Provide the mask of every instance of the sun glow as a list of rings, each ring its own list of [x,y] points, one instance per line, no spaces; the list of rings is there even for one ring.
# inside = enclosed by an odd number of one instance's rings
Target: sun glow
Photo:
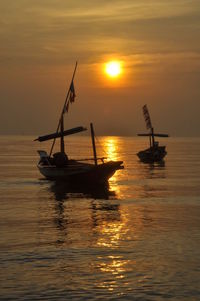
[[[121,65],[119,61],[111,61],[105,64],[105,73],[109,76],[113,78],[118,77],[122,71],[121,69]]]

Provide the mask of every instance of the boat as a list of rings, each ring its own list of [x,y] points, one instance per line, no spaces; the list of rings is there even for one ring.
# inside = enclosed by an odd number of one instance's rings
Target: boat
[[[47,179],[57,181],[63,181],[68,184],[82,185],[87,184],[91,185],[94,184],[99,184],[106,183],[110,177],[112,177],[116,171],[124,168],[123,161],[106,161],[105,162],[106,158],[98,158],[97,155],[95,141],[95,137],[93,123],[90,123],[90,129],[92,141],[93,154],[92,158],[81,159],[77,160],[73,159],[69,159],[65,152],[65,148],[64,137],[70,135],[78,133],[87,130],[85,127],[81,126],[66,130],[64,128],[64,116],[68,111],[70,104],[73,103],[76,95],[75,94],[74,83],[73,83],[77,65],[76,63],[71,82],[61,113],[56,132],[51,134],[40,136],[34,140],[41,142],[49,140],[53,140],[53,142],[49,154],[43,150],[38,150],[40,158],[39,162],[37,166],[41,174]],[[60,151],[53,154],[53,149],[57,138],[60,140]]]
[[[154,133],[154,129],[152,125],[150,115],[146,104],[143,107],[143,113],[146,124],[146,128],[150,131],[148,132],[150,133],[138,134],[138,136],[148,136],[149,138],[150,143],[150,147],[144,150],[138,152],[137,155],[142,162],[146,163],[150,163],[159,162],[163,160],[167,153],[166,150],[166,146],[160,146],[158,141],[155,141],[155,137],[169,137],[169,135],[167,134],[162,134]]]

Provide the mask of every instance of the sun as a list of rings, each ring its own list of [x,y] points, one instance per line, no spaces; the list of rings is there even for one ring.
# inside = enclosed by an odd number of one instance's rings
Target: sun
[[[105,65],[105,73],[109,76],[113,78],[118,77],[120,75],[121,71],[121,65],[119,61],[109,61],[111,62],[107,62]]]

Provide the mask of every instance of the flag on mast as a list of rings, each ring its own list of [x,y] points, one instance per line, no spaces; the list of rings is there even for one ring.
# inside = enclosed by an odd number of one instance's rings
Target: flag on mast
[[[147,105],[145,105],[143,106],[143,110],[144,118],[146,123],[146,127],[147,129],[151,129],[152,127],[150,116],[148,110]]]
[[[74,102],[75,100],[76,95],[75,94],[75,90],[73,81],[72,80],[70,87],[70,93],[69,97],[70,103]]]
[[[74,102],[75,100],[76,95],[75,94],[75,90],[73,81],[72,80],[69,91],[69,96],[67,100],[64,108],[63,113],[68,112],[69,108],[69,104]]]

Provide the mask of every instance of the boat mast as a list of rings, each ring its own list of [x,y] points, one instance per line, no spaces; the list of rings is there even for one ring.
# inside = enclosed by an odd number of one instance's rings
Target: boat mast
[[[150,148],[152,146],[151,139],[151,135],[149,136]]]
[[[155,145],[154,133],[154,129],[152,126],[151,131],[151,136],[150,136],[152,139],[151,145],[150,146],[154,147]]]
[[[91,134],[92,142],[93,150],[94,158],[95,166],[97,166],[97,161],[96,148],[95,143],[94,130],[93,125],[94,124],[90,123]]]
[[[64,115],[66,107],[70,93],[71,84],[73,83],[73,79],[74,79],[77,67],[77,62],[76,62],[74,70],[71,81],[66,98],[64,104],[59,121],[57,128],[56,133],[58,133],[60,127],[61,134],[62,133],[64,130]],[[62,137],[61,136],[60,144],[61,152],[64,152],[64,137],[61,135]],[[50,151],[49,156],[51,156],[55,143],[56,138],[54,138]]]
[[[60,151],[63,153],[65,153],[64,138],[63,131],[64,133],[64,114],[62,114],[61,118],[60,127],[60,131],[61,135],[60,140]]]

